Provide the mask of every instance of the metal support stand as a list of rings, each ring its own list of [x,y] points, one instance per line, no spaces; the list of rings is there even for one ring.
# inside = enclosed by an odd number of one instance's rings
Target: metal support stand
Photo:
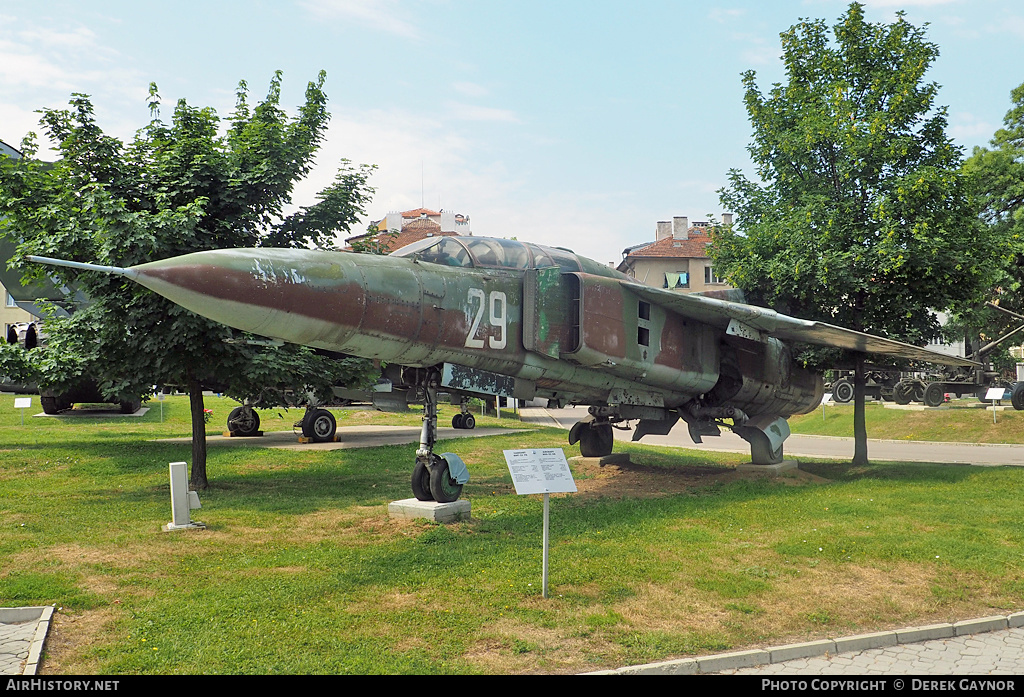
[[[546,599],[548,596],[548,573],[549,551],[549,493],[543,493],[543,543],[542,566],[542,597]]]

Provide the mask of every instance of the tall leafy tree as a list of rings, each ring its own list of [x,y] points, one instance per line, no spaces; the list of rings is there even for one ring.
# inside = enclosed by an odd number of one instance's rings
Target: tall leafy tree
[[[745,104],[754,132],[749,150],[759,178],[751,180],[738,170],[729,170],[729,185],[719,192],[724,206],[736,212],[736,225],[719,231],[712,255],[718,269],[755,301],[793,314],[923,345],[939,329],[933,311],[977,303],[988,281],[986,266],[999,253],[993,237],[980,230],[968,180],[961,168],[961,151],[946,135],[946,110],[934,106],[938,85],[923,79],[939,48],[898,12],[894,23],[866,23],[862,4],[854,3],[830,30],[822,20],[803,20],[780,35],[787,79],[762,95],[753,71],[744,72]],[[864,422],[864,354],[855,354],[855,463],[867,463],[867,440]]]
[[[224,135],[215,110],[177,102],[170,124],[159,119],[160,100],[155,84],[149,89],[153,118],[127,145],[101,132],[89,97],[75,94],[68,109],[43,110],[42,127],[61,153],[58,162],[46,165],[33,158],[37,146],[31,133],[23,144],[26,158],[0,161],[0,232],[20,240],[19,255],[36,254],[124,267],[201,250],[257,246],[329,246],[361,217],[373,191],[367,182],[373,168],[343,162],[333,183],[318,194],[316,203],[286,215],[294,185],[308,174],[329,120],[323,73],[307,87],[298,115],[291,119],[280,106],[281,72],[273,76],[266,99],[250,106],[247,84],[239,83],[235,110],[228,118]],[[68,318],[53,317],[48,323],[50,341],[35,363],[40,380],[60,390],[87,375],[96,379],[107,396],[118,400],[145,393],[154,383],[184,385],[190,394],[193,440],[192,487],[207,487],[203,387],[215,388],[240,398],[256,395],[269,386],[289,386],[324,396],[332,383],[350,383],[365,378],[367,361],[319,356],[303,346],[263,347],[247,343],[230,329],[201,318],[133,283],[99,273],[47,268],[45,272],[77,285],[92,301]],[[44,273],[34,265],[22,265],[30,273]]]
[[[1000,282],[1001,299],[1005,304],[1018,312],[1024,311],[1024,83],[1011,91],[1012,106],[1004,118],[1004,127],[996,131],[990,143],[992,149],[976,147],[965,165],[965,170],[973,176],[981,204],[982,223],[995,235],[1004,240],[1010,253],[1007,257],[1006,274]]]

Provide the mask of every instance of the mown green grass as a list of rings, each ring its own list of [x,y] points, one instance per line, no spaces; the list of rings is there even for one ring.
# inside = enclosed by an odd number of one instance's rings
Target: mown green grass
[[[194,516],[210,525],[208,531],[160,532],[170,515],[167,462],[190,458],[189,445],[155,440],[189,434],[187,399],[169,398],[161,425],[158,405],[141,418],[27,418],[23,428],[10,396],[0,398],[0,606],[56,604],[59,609],[43,672],[86,673],[475,673],[574,672],[788,640],[1016,611],[1024,601],[1022,469],[882,464],[856,469],[841,463],[803,463],[801,479],[741,478],[730,469],[744,457],[625,444],[642,473],[596,468],[576,472],[581,494],[552,498],[551,596],[541,599],[541,499],[515,496],[501,451],[508,448],[557,446],[578,455],[555,428],[449,441],[439,447],[462,454],[473,475],[463,494],[473,505],[473,521],[445,526],[388,519],[386,503],[407,496],[415,445],[324,452],[211,447],[208,468],[211,484]],[[417,424],[417,416],[338,412],[340,425],[370,421]],[[220,433],[231,402],[211,397],[211,433]],[[263,414],[264,427],[288,428],[299,412]],[[639,493],[635,483],[652,483],[653,492]],[[479,425],[518,425],[484,418]]]
[[[951,442],[1024,444],[1024,413],[1010,409],[997,412],[994,425],[992,409],[981,408],[977,399],[952,400],[948,409],[912,411],[885,408],[879,403],[867,403],[865,410],[865,421],[869,438],[877,439]],[[791,432],[803,434],[853,437],[853,404],[829,405],[824,408],[824,419],[821,407],[805,415],[790,417]]]

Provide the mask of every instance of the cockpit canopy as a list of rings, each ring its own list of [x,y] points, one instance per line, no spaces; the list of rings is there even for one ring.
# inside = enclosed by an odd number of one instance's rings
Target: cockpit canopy
[[[478,237],[439,236],[427,238],[407,245],[391,253],[391,256],[416,258],[420,261],[460,267],[483,267],[513,269],[543,268],[557,266],[564,272],[581,271],[581,264],[575,254],[567,251],[507,239]]]

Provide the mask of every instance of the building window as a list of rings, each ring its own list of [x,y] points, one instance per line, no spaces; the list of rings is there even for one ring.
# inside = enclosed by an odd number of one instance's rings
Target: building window
[[[718,284],[723,283],[723,280],[716,275],[714,271],[712,266],[705,266],[705,284]]]
[[[689,288],[689,276],[688,272],[666,272],[665,277],[664,288],[672,289],[681,288]]]
[[[6,307],[12,308],[17,306],[15,299],[11,295],[10,293],[5,291],[6,301]]]

